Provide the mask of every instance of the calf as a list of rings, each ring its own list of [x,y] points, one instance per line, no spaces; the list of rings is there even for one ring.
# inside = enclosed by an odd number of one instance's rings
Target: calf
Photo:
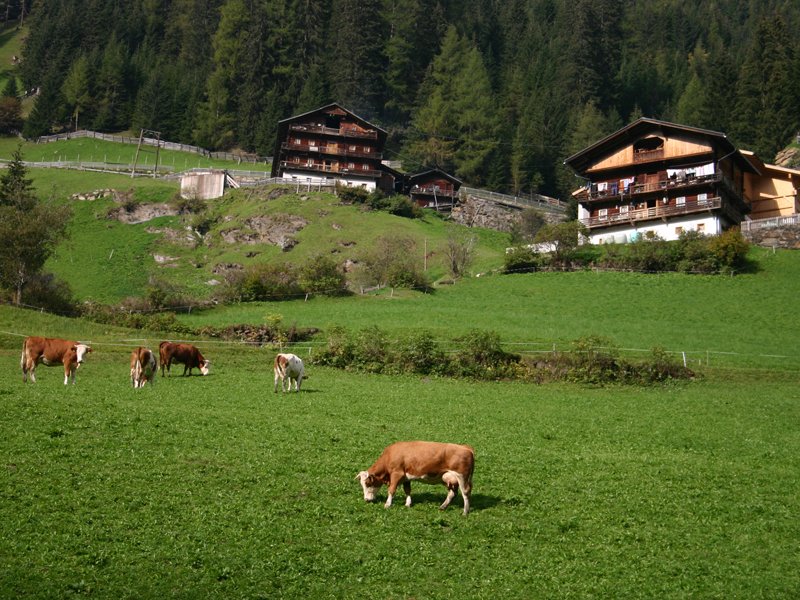
[[[292,382],[294,380],[295,387],[295,391],[299,392],[304,376],[304,365],[302,360],[294,354],[286,353],[279,353],[274,360],[274,392],[277,392],[278,383],[280,379],[282,393],[287,391],[286,386],[288,380],[288,391],[291,392]]]
[[[450,504],[459,488],[464,502],[463,514],[467,515],[469,511],[469,500],[472,488],[472,478],[474,467],[474,450],[469,446],[445,443],[418,441],[405,441],[394,443],[386,447],[375,463],[367,471],[362,471],[355,477],[361,481],[365,501],[372,502],[377,492],[383,484],[388,484],[388,496],[384,506],[388,508],[392,505],[393,496],[398,485],[402,482],[406,497],[405,506],[411,506],[411,481],[417,480],[429,483],[440,483],[448,487],[448,494],[440,509],[444,510]]]
[[[135,389],[143,387],[147,383],[154,384],[157,367],[157,362],[154,354],[149,348],[139,347],[131,352],[130,363],[130,369],[131,381]]]
[[[64,382],[66,386],[70,381],[75,384],[75,374],[77,369],[82,363],[86,354],[92,351],[91,346],[73,341],[56,338],[48,338],[32,336],[24,339],[21,358],[21,367],[25,383],[30,375],[31,382],[36,383],[35,370],[38,364],[49,366],[63,365],[65,375]]]
[[[198,349],[191,344],[173,343],[166,341],[161,341],[159,348],[161,372],[163,378],[165,367],[168,373],[173,361],[184,365],[184,377],[187,373],[190,375],[193,368],[198,368],[203,376],[208,375],[210,362],[204,358]]]

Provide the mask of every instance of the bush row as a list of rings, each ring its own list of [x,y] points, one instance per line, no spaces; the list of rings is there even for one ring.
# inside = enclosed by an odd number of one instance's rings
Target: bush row
[[[749,245],[738,229],[731,229],[719,235],[707,236],[695,231],[684,231],[676,241],[667,241],[655,235],[646,235],[626,244],[580,245],[554,252],[540,253],[529,247],[518,247],[508,253],[505,258],[504,269],[506,273],[533,271],[541,269],[565,269],[598,268],[644,272],[673,272],[715,274],[747,270],[750,266],[747,261]]]
[[[314,363],[343,369],[377,373],[428,375],[471,378],[481,380],[519,380],[539,383],[565,381],[598,384],[619,383],[644,385],[672,380],[693,378],[694,373],[674,360],[662,349],[653,349],[651,357],[643,361],[633,362],[620,358],[617,350],[609,340],[597,337],[582,338],[574,342],[570,350],[525,357],[504,351],[497,333],[475,330],[453,340],[456,350],[447,352],[429,331],[421,331],[394,338],[376,326],[357,331],[348,331],[343,328],[335,328],[329,333],[327,344],[314,358]]]

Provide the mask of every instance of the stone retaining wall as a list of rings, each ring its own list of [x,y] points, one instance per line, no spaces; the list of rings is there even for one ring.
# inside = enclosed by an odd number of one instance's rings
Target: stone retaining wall
[[[763,247],[771,248],[800,249],[800,225],[788,225],[778,227],[758,229],[743,232],[743,235],[751,244]]]
[[[481,227],[510,233],[515,222],[519,220],[522,210],[471,196],[467,197],[454,207],[451,213],[452,220],[460,224],[470,227]],[[551,223],[557,223],[564,220],[564,215],[540,211],[546,222]]]

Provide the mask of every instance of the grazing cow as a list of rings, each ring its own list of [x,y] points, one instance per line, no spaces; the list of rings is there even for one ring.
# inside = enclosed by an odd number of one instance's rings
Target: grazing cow
[[[157,362],[154,354],[149,348],[139,347],[131,352],[130,369],[131,381],[135,389],[143,387],[147,383],[154,384],[157,367]]]
[[[448,494],[440,509],[445,510],[459,489],[464,501],[463,515],[467,515],[469,511],[469,500],[472,488],[472,478],[474,467],[474,451],[470,446],[446,443],[419,441],[404,441],[394,443],[388,446],[373,465],[368,470],[360,472],[356,477],[361,483],[366,501],[373,501],[377,492],[383,484],[388,484],[388,496],[384,506],[388,508],[392,505],[393,496],[398,485],[402,482],[406,497],[405,506],[411,506],[411,481],[417,480],[429,483],[440,483],[448,487]]]
[[[190,375],[193,368],[198,368],[203,376],[208,375],[209,369],[210,361],[206,360],[195,346],[189,344],[177,343],[173,343],[166,341],[162,341],[159,346],[161,373],[163,378],[165,366],[168,373],[173,361],[184,365],[184,377],[187,373]]]
[[[76,369],[82,364],[86,354],[92,351],[91,347],[85,344],[63,339],[32,336],[24,340],[21,358],[21,367],[23,375],[23,381],[27,382],[29,374],[31,382],[36,383],[35,370],[38,364],[49,366],[63,365],[65,374],[64,385],[68,384],[70,380],[74,385]]]
[[[293,380],[295,385],[295,391],[299,392],[304,376],[304,365],[302,360],[294,354],[288,353],[278,353],[274,360],[274,392],[277,392],[278,383],[280,380],[282,392],[291,391]],[[288,380],[288,390],[285,388]]]

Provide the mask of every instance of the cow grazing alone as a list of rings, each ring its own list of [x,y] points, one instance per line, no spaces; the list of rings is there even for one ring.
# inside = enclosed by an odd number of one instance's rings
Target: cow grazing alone
[[[63,365],[65,374],[64,385],[68,384],[70,380],[74,385],[76,369],[82,364],[86,354],[92,351],[91,347],[85,344],[63,339],[32,336],[24,340],[21,359],[21,367],[25,383],[30,375],[30,381],[36,383],[35,370],[38,364],[49,366]]]
[[[139,347],[132,351],[130,359],[130,369],[131,381],[135,389],[143,387],[147,383],[154,384],[157,367],[157,362],[154,354],[149,348]]]
[[[169,373],[172,362],[180,363],[184,365],[184,377],[187,373],[190,375],[193,368],[198,368],[203,376],[208,375],[209,371],[210,361],[205,359],[197,348],[191,344],[173,343],[166,341],[161,341],[159,348],[161,373],[163,378],[165,368]]]
[[[280,380],[282,392],[288,391],[291,392],[292,382],[294,380],[295,391],[299,392],[304,376],[304,365],[302,360],[294,354],[288,353],[278,353],[274,360],[274,392],[277,392],[278,383]]]
[[[411,504],[411,481],[420,481],[428,483],[440,483],[448,487],[448,494],[440,509],[446,509],[459,489],[464,501],[463,515],[467,515],[469,511],[469,500],[472,488],[472,478],[474,467],[474,451],[470,446],[446,443],[419,441],[404,441],[394,443],[388,446],[373,465],[368,470],[360,472],[356,477],[362,485],[365,500],[369,502],[374,500],[377,492],[383,484],[388,484],[388,496],[384,506],[390,508],[397,485],[402,483],[406,497],[405,504],[408,508]]]

